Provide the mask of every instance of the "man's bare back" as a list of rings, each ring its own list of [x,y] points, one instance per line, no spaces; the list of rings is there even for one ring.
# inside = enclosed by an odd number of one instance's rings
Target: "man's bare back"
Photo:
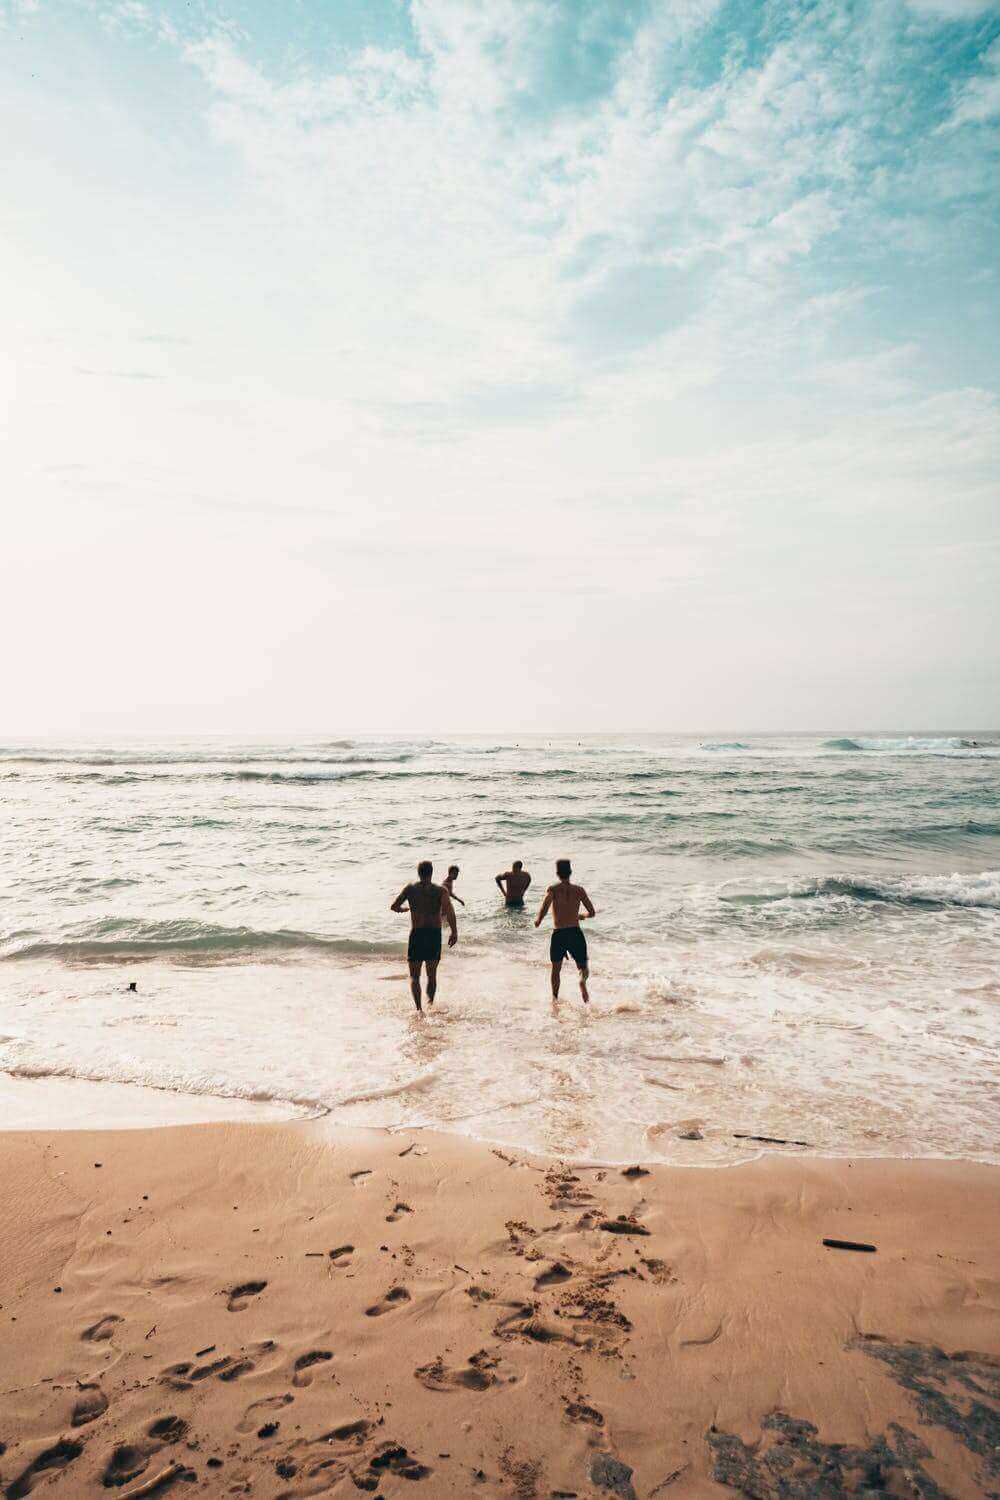
[[[441,928],[446,900],[450,904],[448,893],[443,887],[432,883],[418,881],[406,886],[397,899],[401,909],[404,902],[408,905],[411,921],[411,928],[416,929],[427,927]]]
[[[591,906],[584,887],[560,880],[548,888],[546,895],[551,898],[551,906],[554,929],[578,926],[580,921],[580,910],[582,905]]]
[[[531,883],[531,874],[524,870],[521,861],[515,861],[511,869],[495,876],[495,882],[503,895],[508,906],[522,906],[524,896]]]

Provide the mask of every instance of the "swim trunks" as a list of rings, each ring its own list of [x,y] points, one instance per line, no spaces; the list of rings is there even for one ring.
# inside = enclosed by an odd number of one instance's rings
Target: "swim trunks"
[[[578,968],[586,969],[588,965],[588,953],[585,935],[579,926],[555,929],[552,933],[550,943],[550,960],[553,964],[560,963],[567,955],[572,956]]]
[[[430,962],[440,961],[442,945],[442,932],[440,927],[424,927],[411,930],[408,943],[408,959],[409,963]]]

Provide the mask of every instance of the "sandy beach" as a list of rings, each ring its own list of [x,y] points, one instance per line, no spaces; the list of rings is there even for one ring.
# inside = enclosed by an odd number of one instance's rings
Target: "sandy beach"
[[[314,1122],[276,1125],[212,1124],[150,1130],[22,1132],[0,1136],[5,1203],[1,1295],[0,1475],[5,1496],[202,1493],[276,1497],[320,1494],[563,1497],[911,1495],[973,1497],[996,1494],[1000,1339],[997,1169],[957,1162],[767,1158],[720,1170],[575,1166],[429,1132],[344,1132]],[[823,1238],[875,1245],[874,1253],[826,1247]]]

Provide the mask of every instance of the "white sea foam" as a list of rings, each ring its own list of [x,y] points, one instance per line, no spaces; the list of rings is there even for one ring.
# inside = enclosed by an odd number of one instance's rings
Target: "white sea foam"
[[[355,1124],[434,1124],[537,1149],[626,1161],[640,1152],[708,1164],[742,1157],[736,1132],[796,1137],[823,1151],[989,1155],[995,1148],[996,977],[1000,967],[1000,784],[996,739],[972,733],[879,739],[877,749],[831,750],[822,738],[685,740],[373,743],[250,746],[8,747],[0,857],[0,1066],[21,1090],[110,1086],[119,1105],[130,1089],[208,1103],[204,1109],[307,1111]],[[582,1008],[570,968],[557,1013],[548,1000],[547,935],[499,904],[492,876],[520,856],[534,873],[533,900],[564,853],[594,897],[592,1005]],[[415,1021],[403,958],[407,922],[388,907],[422,855],[459,864],[461,946],[443,959],[437,1013]],[[682,1140],[685,1122],[697,1118],[704,1141]]]

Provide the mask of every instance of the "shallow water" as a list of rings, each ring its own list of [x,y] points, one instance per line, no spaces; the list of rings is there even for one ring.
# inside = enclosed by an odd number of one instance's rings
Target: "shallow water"
[[[236,744],[8,745],[0,754],[0,876],[5,894],[0,935],[0,1069],[18,1078],[72,1077],[329,1112],[345,1124],[440,1124],[502,1142],[617,1161],[640,1156],[705,1164],[737,1159],[756,1149],[734,1133],[791,1137],[824,1152],[996,1157],[998,1134],[996,1050],[1000,971],[1000,737],[964,732],[921,737],[837,735],[702,741],[685,737]],[[461,864],[461,947],[444,959],[438,1012],[422,1023],[412,1015],[401,960],[407,923],[387,907],[422,856]],[[582,1008],[568,967],[558,1012],[548,1002],[547,937],[532,928],[533,903],[564,853],[594,898],[592,1006]],[[526,913],[503,911],[491,878],[518,856],[535,875]]]

